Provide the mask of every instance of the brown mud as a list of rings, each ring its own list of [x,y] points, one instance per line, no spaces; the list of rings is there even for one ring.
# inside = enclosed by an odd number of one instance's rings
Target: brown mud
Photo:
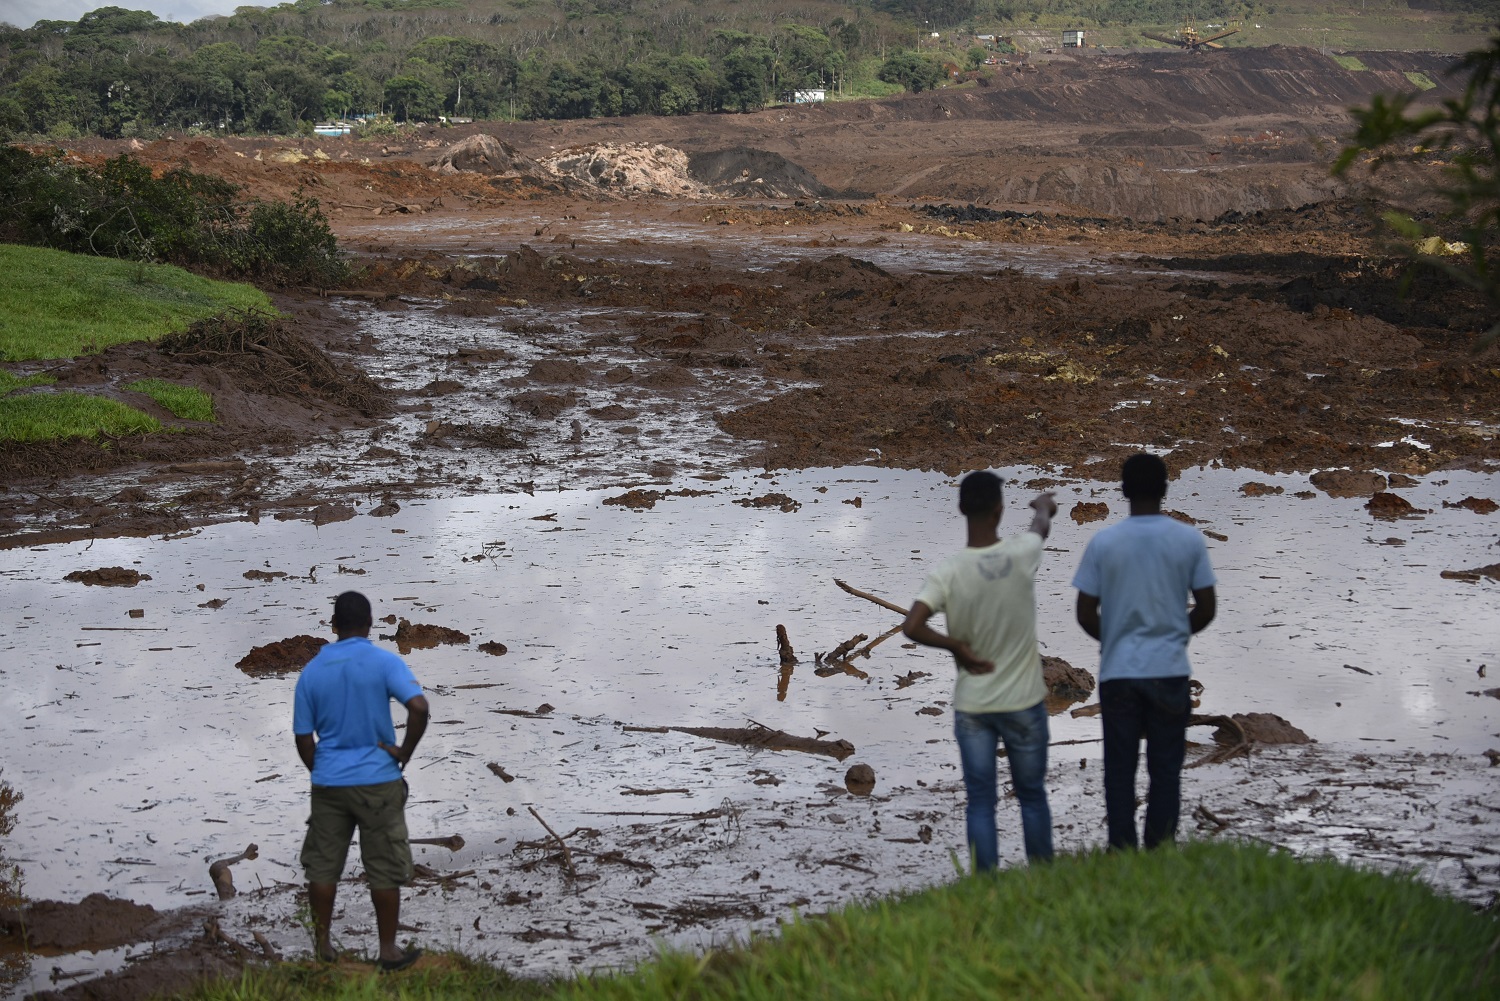
[[[255,647],[235,664],[238,669],[250,675],[278,675],[300,672],[328,641],[324,638],[307,635],[300,635]]]

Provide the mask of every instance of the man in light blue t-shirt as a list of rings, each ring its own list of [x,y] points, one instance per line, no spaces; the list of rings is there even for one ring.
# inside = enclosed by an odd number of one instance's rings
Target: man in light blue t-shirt
[[[395,939],[399,923],[400,887],[411,879],[413,868],[404,811],[408,790],[402,774],[426,729],[430,707],[406,662],[394,653],[375,647],[368,638],[374,619],[369,601],[361,593],[350,591],[337,596],[331,622],[339,641],[324,646],[302,671],[295,689],[293,726],[296,748],[312,779],[311,810],[301,858],[308,882],[317,958],[328,962],[338,958],[331,944],[330,927],[338,884],[355,828],[359,829],[362,860],[377,921],[380,969],[391,972],[413,965],[422,950],[399,951]],[[390,706],[392,698],[407,707],[407,725],[402,745],[397,748]]]
[[[1104,779],[1109,844],[1112,849],[1137,848],[1135,780],[1141,738],[1145,737],[1149,783],[1144,838],[1147,849],[1175,840],[1180,806],[1180,774],[1185,755],[1185,729],[1190,712],[1188,640],[1212,621],[1216,612],[1215,580],[1202,533],[1161,513],[1168,480],[1166,465],[1157,456],[1141,453],[1127,458],[1122,469],[1122,489],[1130,505],[1130,517],[1097,533],[1087,547],[1072,584],[1079,590],[1075,615],[1082,629],[1101,642],[1100,700],[1104,740]]]

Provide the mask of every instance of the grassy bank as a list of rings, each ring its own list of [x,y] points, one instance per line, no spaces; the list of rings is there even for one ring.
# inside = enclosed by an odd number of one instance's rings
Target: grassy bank
[[[628,999],[942,999],[959,998],[1092,999],[1364,999],[1368,1001],[1494,997],[1500,988],[1500,958],[1493,955],[1500,924],[1411,880],[1361,872],[1330,861],[1302,861],[1255,847],[1198,843],[1177,851],[1062,858],[1048,868],[1008,871],[886,901],[860,905],[788,926],[779,937],[705,956],[667,955],[625,975],[548,983],[519,980],[454,957],[436,957],[429,968],[388,979],[292,963],[248,973],[242,981],[209,985],[190,995],[199,1001],[258,1001],[275,998],[545,998],[557,1001],[624,1001]]]
[[[272,311],[267,295],[252,286],[206,279],[172,266],[147,264],[67,253],[36,247],[0,244],[0,361],[28,361],[67,358],[99,351],[114,344],[151,339],[185,327],[190,322],[238,309]]]

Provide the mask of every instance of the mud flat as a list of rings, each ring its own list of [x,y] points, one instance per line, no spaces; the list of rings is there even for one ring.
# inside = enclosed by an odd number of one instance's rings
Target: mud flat
[[[893,639],[856,662],[869,678],[814,672],[813,655],[892,626],[896,616],[833,586],[835,576],[897,602],[909,601],[927,567],[956,543],[952,481],[943,475],[861,467],[704,480],[641,511],[605,503],[618,489],[413,500],[392,517],[212,526],[175,539],[109,539],[13,551],[5,576],[21,599],[8,608],[5,705],[22,724],[2,737],[8,779],[25,794],[14,842],[33,899],[76,900],[100,888],[163,911],[213,900],[207,864],[256,842],[260,854],[233,867],[240,896],[212,907],[226,936],[248,945],[257,931],[284,954],[307,948],[295,919],[305,782],[286,737],[294,675],[249,677],[234,665],[254,645],[319,631],[333,593],[357,586],[387,615],[463,631],[471,641],[412,650],[409,658],[433,702],[433,725],[410,775],[414,837],[462,836],[463,848],[418,847],[424,869],[405,915],[424,944],[456,946],[531,973],[624,964],[650,954],[653,934],[681,944],[709,943],[864,895],[951,879],[950,851],[963,843],[962,795],[949,733],[949,663]],[[1500,816],[1493,808],[1496,699],[1484,694],[1500,629],[1488,614],[1497,584],[1443,579],[1494,543],[1491,519],[1450,502],[1495,493],[1493,475],[1458,472],[1426,477],[1401,492],[1426,514],[1393,523],[1375,518],[1362,498],[1297,497],[1305,478],[1275,475],[1246,497],[1238,472],[1192,469],[1174,484],[1169,504],[1208,531],[1223,598],[1221,618],[1193,644],[1204,714],[1276,712],[1317,741],[1189,770],[1183,821],[1200,836],[1244,836],[1388,867],[1412,867],[1446,891],[1485,904],[1500,887]],[[1098,722],[1064,711],[1053,717],[1051,786],[1061,847],[1079,851],[1102,840]],[[1071,621],[1070,575],[1093,526],[1059,520],[1038,588],[1045,652],[1092,670],[1097,657]],[[669,728],[752,726],[853,744],[848,759],[729,745]],[[64,579],[71,571],[119,564],[151,575],[134,589],[95,589]],[[1062,499],[1124,509],[1111,487],[1077,479],[1062,484]],[[336,931],[353,942],[368,939],[367,905],[350,893]],[[800,658],[781,701],[775,626],[784,624]],[[529,806],[568,840],[579,876],[571,878]],[[874,769],[873,796],[850,796],[844,774],[853,763]],[[124,960],[120,952],[66,957],[61,968],[103,970]],[[1014,519],[1037,469],[1007,470]],[[1002,824],[1002,855],[1020,861],[1018,824]],[[772,493],[798,501],[797,509],[735,504]],[[509,652],[497,659],[477,647],[498,640]]]

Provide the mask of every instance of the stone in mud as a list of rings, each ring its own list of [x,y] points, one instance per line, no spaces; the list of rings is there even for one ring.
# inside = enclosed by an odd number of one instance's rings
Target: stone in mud
[[[858,796],[869,796],[874,789],[876,778],[873,768],[866,764],[861,763],[851,766],[847,771],[845,777],[845,787],[852,794]]]
[[[1232,718],[1239,724],[1248,740],[1264,744],[1309,744],[1313,742],[1306,733],[1275,713],[1258,713],[1233,714]]]
[[[539,163],[497,137],[486,134],[477,134],[466,138],[450,146],[429,165],[434,171],[445,174],[472,173],[491,175],[542,175],[545,170]]]
[[[1386,489],[1387,481],[1385,477],[1377,473],[1353,471],[1346,469],[1330,469],[1311,474],[1310,481],[1313,486],[1336,498],[1370,497]]]
[[[382,503],[374,508],[369,513],[371,517],[388,517],[393,516],[401,510],[399,503],[390,495],[385,495],[382,499]]]
[[[470,642],[470,636],[464,632],[447,627],[425,624],[414,624],[404,617],[399,620],[397,629],[393,637],[402,655],[410,653],[412,649],[431,649],[441,645],[460,645]]]
[[[1369,500],[1366,505],[1367,510],[1375,517],[1385,519],[1394,519],[1421,512],[1403,498],[1397,494],[1381,491],[1374,494]]]
[[[323,504],[315,508],[310,515],[313,525],[320,527],[324,525],[350,520],[355,517],[356,511],[351,505]]]
[[[252,676],[269,675],[282,675],[300,671],[328,641],[322,638],[304,634],[256,647],[235,664],[237,668]]]
[[[1109,508],[1106,503],[1098,502],[1080,502],[1075,504],[1069,512],[1069,516],[1078,524],[1083,524],[1105,520],[1109,514]]]
[[[143,581],[148,581],[154,579],[149,575],[143,574],[135,570],[116,566],[87,571],[75,571],[65,576],[64,580],[82,583],[89,586],[106,586],[133,587]]]
[[[508,651],[508,647],[497,641],[489,641],[478,645],[477,650],[493,656],[504,656]]]
[[[733,501],[734,504],[748,508],[775,508],[785,513],[790,513],[800,510],[801,503],[781,493],[769,493],[759,497],[738,499]]]

